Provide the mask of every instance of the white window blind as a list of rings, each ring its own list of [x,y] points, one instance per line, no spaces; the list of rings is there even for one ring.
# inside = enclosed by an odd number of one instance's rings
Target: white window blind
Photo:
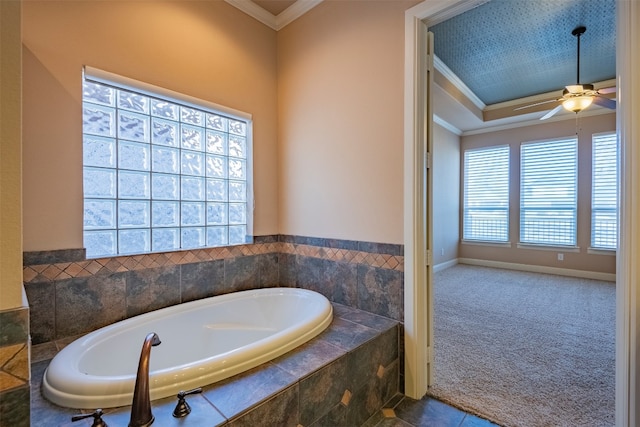
[[[617,226],[618,184],[618,152],[617,137],[615,133],[608,134],[594,135],[592,141],[592,192],[591,247],[601,249],[615,249],[617,245]]]
[[[577,138],[570,138],[558,140],[525,143],[521,145],[520,216],[520,242],[529,244],[571,246],[576,246],[577,208]]]
[[[465,150],[464,155],[464,178],[463,239],[468,240],[504,242],[508,241],[509,218],[509,146],[498,146],[488,148]]]
[[[252,127],[250,115],[225,108],[140,82],[92,69],[86,69],[83,85],[83,145],[84,243],[88,258],[243,244],[252,241]]]

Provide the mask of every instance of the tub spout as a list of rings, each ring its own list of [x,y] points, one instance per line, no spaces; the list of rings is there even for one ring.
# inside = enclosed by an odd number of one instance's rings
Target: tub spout
[[[146,337],[142,346],[135,385],[129,427],[146,427],[151,425],[154,421],[154,416],[152,415],[149,392],[149,363],[151,347],[159,345],[161,341],[156,333],[149,333]]]

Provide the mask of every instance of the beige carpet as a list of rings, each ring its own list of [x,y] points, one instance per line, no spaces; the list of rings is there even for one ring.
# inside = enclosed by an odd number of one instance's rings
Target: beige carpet
[[[457,265],[435,274],[435,383],[428,394],[504,426],[534,427],[541,426],[614,426],[615,364],[615,283],[465,265]]]

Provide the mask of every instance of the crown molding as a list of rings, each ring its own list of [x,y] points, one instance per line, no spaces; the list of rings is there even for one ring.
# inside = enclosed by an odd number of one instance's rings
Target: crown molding
[[[434,114],[433,117],[433,121],[434,123],[439,125],[449,131],[459,136],[463,135],[463,132],[459,129],[442,118],[436,114]]]
[[[477,107],[481,110],[485,109],[486,105],[445,63],[439,58],[434,54],[434,67],[448,80],[465,96]]]
[[[447,6],[443,9],[438,11],[430,16],[428,10],[432,7],[440,9],[440,6],[436,4],[430,5],[419,4],[410,10],[415,9],[418,14],[423,16],[428,15],[424,21],[428,26],[433,26],[446,20],[486,3],[491,0],[462,0],[464,1],[452,2],[448,2],[454,4],[450,6]]]
[[[504,108],[515,108],[534,103],[554,99],[558,99],[562,97],[562,88],[554,91],[530,96],[516,99],[494,104],[488,105],[485,110],[487,111],[496,110]],[[594,83],[594,89],[597,90],[612,87],[616,87],[616,79],[611,79]]]
[[[233,6],[276,31],[280,30],[322,2],[324,0],[298,0],[286,9],[276,16],[267,11],[250,0],[224,0],[229,4]]]
[[[529,126],[540,125],[549,123],[576,119],[575,113],[563,110],[562,112],[546,120],[535,119],[533,120],[519,121],[503,125],[484,127],[468,131],[463,131],[461,136],[466,136],[493,132]],[[607,114],[616,114],[612,110],[600,107],[588,109],[579,113],[579,119]]]
[[[276,16],[276,31],[281,29],[298,18],[303,15],[316,6],[324,0],[298,0],[286,9]]]
[[[272,14],[259,6],[251,0],[226,0],[224,1],[233,6],[257,20],[268,26],[276,31],[276,17]]]

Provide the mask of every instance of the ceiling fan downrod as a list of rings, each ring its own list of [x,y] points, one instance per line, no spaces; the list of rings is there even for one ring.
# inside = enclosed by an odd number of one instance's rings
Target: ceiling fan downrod
[[[571,34],[577,37],[577,60],[576,85],[580,85],[580,36],[586,32],[586,27],[584,26],[578,26],[573,30]]]

